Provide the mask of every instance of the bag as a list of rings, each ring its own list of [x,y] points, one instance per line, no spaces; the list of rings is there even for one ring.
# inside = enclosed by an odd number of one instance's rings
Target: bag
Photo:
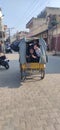
[[[18,52],[19,52],[19,47],[20,41],[15,41],[10,45],[12,46],[10,46],[13,51]]]

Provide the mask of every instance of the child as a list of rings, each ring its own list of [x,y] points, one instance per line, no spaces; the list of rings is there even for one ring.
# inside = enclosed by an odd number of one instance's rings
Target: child
[[[36,42],[34,45],[34,49],[38,57],[40,58],[41,52],[40,48],[38,46]]]

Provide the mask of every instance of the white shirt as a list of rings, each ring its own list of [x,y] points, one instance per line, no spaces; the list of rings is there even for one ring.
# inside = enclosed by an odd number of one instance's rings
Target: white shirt
[[[39,49],[38,47],[35,51],[38,57],[40,57],[41,53],[40,47]]]

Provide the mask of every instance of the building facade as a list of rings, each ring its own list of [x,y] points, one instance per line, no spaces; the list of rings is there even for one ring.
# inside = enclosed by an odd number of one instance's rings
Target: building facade
[[[29,33],[25,31],[21,31],[16,33],[16,38],[18,39],[27,38]]]
[[[60,44],[59,43],[60,39],[59,41],[60,37],[59,39],[60,35],[60,8],[48,7],[47,7],[36,17],[38,18],[34,18],[34,17],[26,24],[26,28],[29,28],[30,37],[31,36],[43,37],[47,43],[49,47],[50,50],[58,49],[56,50],[60,51],[60,46],[59,48]]]
[[[34,36],[38,35],[38,37],[40,33],[45,32],[48,28],[47,23],[45,18],[34,18],[34,17],[26,24],[26,28],[30,28],[29,29],[30,36]]]
[[[0,7],[0,40],[4,41],[5,35],[4,30],[3,17],[2,13],[2,9]]]

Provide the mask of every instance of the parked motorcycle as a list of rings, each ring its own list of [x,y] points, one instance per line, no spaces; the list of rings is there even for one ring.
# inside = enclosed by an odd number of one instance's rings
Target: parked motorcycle
[[[11,47],[6,47],[5,51],[7,52],[5,53],[12,53],[12,51]]]
[[[6,58],[5,54],[4,56],[1,56],[0,59],[0,66],[3,66],[7,69],[9,69],[9,62],[8,64],[9,60]]]

